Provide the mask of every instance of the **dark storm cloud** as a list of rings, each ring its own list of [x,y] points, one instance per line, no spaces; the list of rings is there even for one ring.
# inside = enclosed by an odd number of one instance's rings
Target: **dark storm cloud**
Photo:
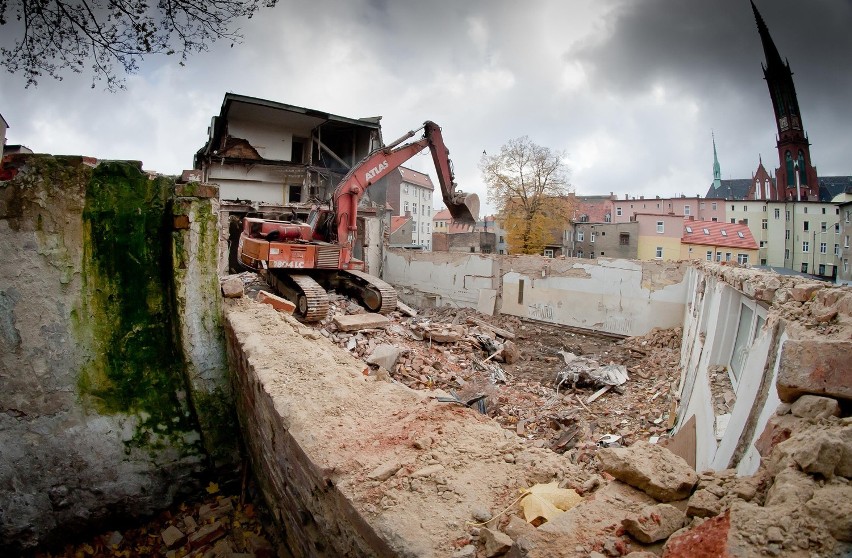
[[[578,57],[589,65],[592,87],[625,93],[648,90],[656,83],[667,83],[682,94],[702,98],[710,118],[705,126],[716,129],[717,141],[726,146],[729,164],[733,160],[741,176],[748,176],[739,156],[745,148],[753,161],[759,151],[774,164],[774,123],[771,106],[761,67],[765,59],[750,3],[744,0],[698,1],[647,0],[623,4],[610,15],[607,38],[566,51],[565,58]],[[815,146],[814,158],[828,162],[820,172],[850,174],[848,158],[841,158],[840,150],[849,151],[848,131],[852,123],[849,100],[852,89],[852,46],[852,1],[818,0],[806,3],[789,0],[764,1],[756,4],[782,57],[788,59],[792,69],[805,125]]]

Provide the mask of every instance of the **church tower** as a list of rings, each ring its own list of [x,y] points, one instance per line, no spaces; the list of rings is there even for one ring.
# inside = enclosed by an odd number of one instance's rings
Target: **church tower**
[[[819,197],[819,186],[816,169],[813,165],[809,150],[809,141],[804,130],[790,67],[787,61],[783,61],[769,34],[767,27],[752,0],[751,5],[754,13],[766,60],[763,70],[772,101],[778,134],[777,145],[780,166],[775,171],[777,189],[784,199],[817,201]]]

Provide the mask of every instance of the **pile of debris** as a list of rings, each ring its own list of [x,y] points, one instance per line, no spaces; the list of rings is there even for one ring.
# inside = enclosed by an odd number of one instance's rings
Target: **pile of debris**
[[[386,318],[365,312],[355,301],[332,291],[328,316],[322,322],[306,325],[367,363],[366,373],[416,389],[435,391],[439,401],[470,406],[489,416],[536,447],[544,447],[566,455],[573,463],[588,463],[599,447],[630,445],[640,439],[656,443],[666,436],[675,419],[681,329],[653,330],[645,336],[627,339],[506,316],[485,316],[471,309],[445,307],[417,312],[403,304]],[[238,278],[250,294],[265,290],[266,286],[243,275]]]
[[[59,552],[35,554],[39,558],[64,557],[72,558],[94,557],[92,558],[162,556],[170,558],[189,556],[203,558],[272,558],[285,555],[283,547],[273,545],[267,537],[264,527],[272,523],[264,518],[265,511],[262,507],[258,509],[249,501],[241,502],[239,497],[220,494],[218,485],[212,483],[207,486],[206,498],[184,502],[172,509],[163,512],[144,525],[122,531],[110,531],[81,544],[69,545]]]
[[[681,558],[700,556],[780,556],[805,557],[848,556],[852,548],[852,417],[840,418],[840,408],[834,399],[805,395],[791,406],[783,404],[767,428],[766,443],[761,448],[764,460],[757,474],[739,478],[734,470],[695,472],[684,460],[658,445],[640,442],[628,448],[607,448],[599,450],[596,460],[602,473],[577,489],[584,497],[549,515],[548,521],[537,528],[522,520],[524,509],[491,521],[477,533],[484,552],[476,556],[523,556],[529,558],[560,556],[615,556]],[[498,549],[492,541],[501,541]]]

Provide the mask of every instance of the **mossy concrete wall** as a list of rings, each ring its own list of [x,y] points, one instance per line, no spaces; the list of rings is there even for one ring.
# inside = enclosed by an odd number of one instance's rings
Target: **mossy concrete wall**
[[[0,551],[18,551],[39,544],[60,541],[69,530],[97,529],[104,520],[152,513],[170,504],[179,492],[193,489],[213,459],[221,465],[233,460],[235,439],[231,427],[215,261],[216,231],[208,227],[214,220],[210,198],[175,197],[174,179],[147,176],[136,162],[91,162],[79,157],[41,156],[16,157],[4,170],[11,179],[0,183],[0,399]]]

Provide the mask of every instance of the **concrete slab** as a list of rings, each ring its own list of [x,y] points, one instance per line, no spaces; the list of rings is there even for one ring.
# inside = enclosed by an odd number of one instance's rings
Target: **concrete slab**
[[[355,331],[372,328],[379,328],[386,327],[389,323],[388,318],[380,314],[368,313],[364,314],[341,315],[335,316],[333,320],[338,329],[345,332]]]

